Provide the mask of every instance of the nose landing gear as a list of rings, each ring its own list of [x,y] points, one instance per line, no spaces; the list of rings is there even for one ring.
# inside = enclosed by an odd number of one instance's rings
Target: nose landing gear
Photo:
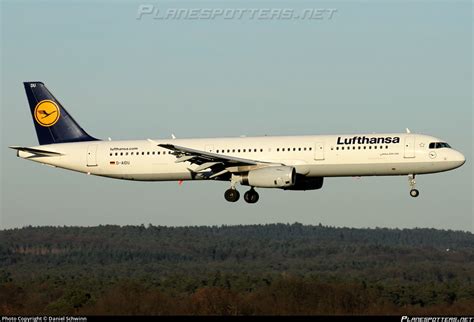
[[[414,198],[419,196],[419,191],[415,188],[416,184],[415,178],[415,174],[410,174],[408,177],[409,185],[411,189],[410,190],[410,196],[414,197]]]

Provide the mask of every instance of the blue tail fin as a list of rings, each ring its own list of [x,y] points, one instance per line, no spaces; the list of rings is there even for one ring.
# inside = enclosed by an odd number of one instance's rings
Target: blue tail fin
[[[40,145],[59,143],[87,141],[94,141],[98,139],[92,137],[85,132],[69,114],[50,92],[42,82],[24,82],[25,89],[33,119],[36,131]]]

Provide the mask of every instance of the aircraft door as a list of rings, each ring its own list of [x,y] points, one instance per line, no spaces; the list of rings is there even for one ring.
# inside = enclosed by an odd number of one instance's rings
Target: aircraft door
[[[315,144],[314,159],[317,160],[323,160],[325,159],[324,152],[324,143],[320,142],[316,142]]]
[[[97,153],[98,145],[96,144],[91,144],[93,145],[89,145],[87,151],[87,166],[90,167],[97,166]]]
[[[404,156],[406,158],[414,158],[415,156],[415,136],[413,135],[408,135],[405,137]]]

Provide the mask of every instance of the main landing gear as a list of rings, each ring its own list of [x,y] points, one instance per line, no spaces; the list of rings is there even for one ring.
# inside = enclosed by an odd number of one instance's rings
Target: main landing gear
[[[259,194],[255,191],[253,187],[248,191],[244,193],[244,199],[247,203],[251,204],[256,203],[259,199]],[[240,193],[234,188],[236,187],[231,187],[230,189],[226,190],[225,195],[225,199],[230,202],[234,202],[238,201],[240,197]]]
[[[227,190],[226,189],[225,195],[225,199],[230,202],[234,202],[238,201],[240,197],[240,193],[234,188],[236,187],[233,187]]]
[[[419,196],[419,191],[415,188],[416,184],[415,178],[415,174],[410,174],[408,177],[409,185],[411,189],[410,190],[410,195],[415,198]]]
[[[259,199],[259,194],[255,191],[253,187],[251,189],[244,194],[244,199],[246,202],[251,204],[256,203]]]

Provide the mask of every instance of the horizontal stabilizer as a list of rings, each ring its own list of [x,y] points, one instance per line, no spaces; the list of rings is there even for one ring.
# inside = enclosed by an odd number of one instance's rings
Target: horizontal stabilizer
[[[57,152],[34,148],[25,147],[15,146],[10,146],[9,148],[37,155],[44,156],[59,156],[63,154]]]

